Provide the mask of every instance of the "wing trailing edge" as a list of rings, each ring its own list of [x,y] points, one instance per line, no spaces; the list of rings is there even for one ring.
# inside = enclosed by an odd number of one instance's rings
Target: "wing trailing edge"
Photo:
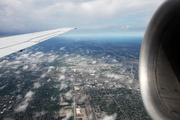
[[[74,29],[78,29],[76,28],[59,28],[61,29],[57,29],[45,31],[32,33],[20,35],[12,36],[8,37],[0,38],[0,58],[10,54],[21,50],[34,45],[51,38],[59,35]]]

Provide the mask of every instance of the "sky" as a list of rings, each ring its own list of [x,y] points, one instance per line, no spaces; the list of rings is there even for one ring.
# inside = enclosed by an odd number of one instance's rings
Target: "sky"
[[[155,11],[158,7],[164,0],[0,0],[0,35],[7,35],[27,33],[35,32],[54,29],[66,27],[76,27],[79,29],[68,32],[63,35],[67,36],[143,36],[149,21]]]

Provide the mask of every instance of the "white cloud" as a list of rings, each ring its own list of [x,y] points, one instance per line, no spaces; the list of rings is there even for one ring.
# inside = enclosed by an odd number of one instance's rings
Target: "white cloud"
[[[66,88],[67,88],[67,86],[63,80],[61,83],[60,90],[62,90]]]
[[[118,61],[115,59],[112,60],[113,63],[117,63]]]
[[[14,73],[19,74],[22,72],[20,71],[19,70]]]
[[[106,116],[108,117],[103,118],[103,120],[116,120],[117,114],[117,113],[114,114],[110,116]]]
[[[133,79],[129,79],[131,80],[128,80],[128,83],[132,84],[133,83]]]
[[[28,102],[22,102],[22,103],[18,105],[18,106],[15,110],[15,112],[24,112],[29,104]]]
[[[63,76],[62,74],[59,78],[59,80],[64,80],[65,78],[64,74]]]
[[[97,71],[95,70],[94,70],[90,69],[89,72],[89,74],[93,74]]]
[[[34,70],[36,69],[37,71],[37,67],[38,68],[36,64],[31,64],[31,68],[29,69]]]
[[[93,61],[92,64],[96,64],[96,61]]]
[[[42,2],[42,0],[30,0],[26,1],[22,0],[1,0],[0,5],[0,21],[1,25],[0,31],[9,31],[20,30],[22,31],[27,29],[32,30],[47,28],[52,28],[72,26],[84,26],[88,28],[93,25],[97,27],[96,23],[106,23],[110,21],[119,19],[119,17],[123,17],[134,14],[147,12],[148,11],[154,11],[159,5],[163,0],[107,0],[91,0],[87,1],[81,0],[64,0],[60,2],[59,0],[48,1],[46,0]]]
[[[26,66],[23,66],[23,70],[24,70],[28,69],[28,65],[24,65]]]
[[[51,72],[53,68],[54,69],[56,68],[54,66],[50,66],[48,69],[47,73]]]
[[[50,82],[51,80],[52,79],[48,79],[47,82]]]
[[[24,112],[28,106],[29,104],[30,99],[31,101],[32,95],[35,93],[31,91],[30,90],[27,94],[26,92],[25,99],[25,100],[18,105],[15,109],[14,111],[17,112]]]
[[[27,102],[28,101],[33,97],[31,96],[35,93],[31,91],[30,90],[28,93],[27,92],[25,96]]]
[[[35,82],[33,86],[34,89],[36,89],[42,86],[41,85],[39,82]]]
[[[104,75],[109,78],[119,79],[120,77],[117,75],[108,73]]]
[[[64,50],[65,47],[62,47],[58,50]]]
[[[73,117],[73,114],[71,110],[69,113],[66,113],[66,117],[61,120],[68,120],[72,115]]]
[[[53,62],[57,57],[58,56],[52,55],[48,58],[48,62]]]
[[[65,95],[65,98],[69,100],[72,98],[72,90],[68,91]]]
[[[22,54],[22,55],[16,58],[16,60],[26,60],[29,56],[29,54]]]
[[[33,118],[41,117],[39,116],[43,116],[48,112],[42,111],[40,112],[35,112],[35,116],[34,114]]]
[[[2,60],[4,61],[0,62],[0,65],[4,66],[10,61],[6,60]]]
[[[121,29],[127,29],[131,27],[128,25],[124,27],[121,27]]]
[[[35,71],[37,71],[41,70],[41,65],[39,65],[45,62],[48,62],[53,61],[56,57],[57,59],[58,55],[56,55],[53,53],[47,53],[45,54],[41,52],[37,52],[33,54],[30,51],[29,53],[25,52],[26,53],[19,56],[20,55],[18,55],[14,57],[15,59],[14,61],[2,60],[4,61],[0,62],[0,67],[11,67],[12,69],[16,69],[21,66],[22,66],[22,70],[27,70],[27,69]],[[55,69],[55,67],[51,66],[49,67],[47,72],[51,72],[52,69]],[[41,77],[45,77],[45,75],[47,73],[43,73],[45,74],[41,76]]]
[[[44,73],[39,77],[44,78],[46,77],[46,73]]]
[[[51,101],[55,101],[56,99],[56,97],[55,99],[52,95],[51,97]]]
[[[128,26],[127,24],[126,28],[130,28],[129,24]]]

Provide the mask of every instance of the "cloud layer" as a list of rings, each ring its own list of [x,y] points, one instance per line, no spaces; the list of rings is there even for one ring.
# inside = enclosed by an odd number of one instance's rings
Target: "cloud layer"
[[[12,32],[17,29],[20,32],[28,32],[54,28],[61,27],[73,27],[75,26],[81,29],[113,29],[117,28],[117,24],[119,29],[129,28],[133,25],[131,20],[129,18],[129,23],[121,21],[126,17],[131,16],[131,18],[136,17],[138,21],[143,21],[146,26],[150,17],[155,10],[163,0],[105,0],[50,0],[52,1],[44,0],[46,1],[40,0],[0,0],[0,21],[1,25],[0,32]],[[139,24],[138,22],[139,26],[144,26],[143,23]]]

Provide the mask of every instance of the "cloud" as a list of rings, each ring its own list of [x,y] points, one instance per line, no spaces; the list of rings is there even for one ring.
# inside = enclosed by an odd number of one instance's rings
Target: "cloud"
[[[31,66],[31,68],[29,69],[33,70],[37,70],[38,67],[37,67],[36,63],[32,63]]]
[[[133,79],[131,79],[127,81],[130,85],[131,84],[133,83]]]
[[[104,75],[109,78],[119,79],[120,77],[117,75],[108,73]]]
[[[19,74],[22,72],[20,71],[19,70],[14,73]]]
[[[89,72],[89,74],[93,74],[97,71],[95,70],[94,70],[90,69]]]
[[[48,58],[48,62],[52,62],[59,56],[52,55]]]
[[[71,111],[67,113],[66,112],[66,117],[61,120],[69,120],[70,117],[73,116],[73,112]],[[59,114],[62,114],[64,112],[64,108],[61,108],[59,112]]]
[[[35,120],[37,117],[44,116],[47,112],[46,111],[42,111],[40,112],[35,112],[35,115],[33,117]]]
[[[109,23],[114,23],[119,20],[120,16],[122,18],[127,16],[146,12],[155,10],[163,0],[125,0],[84,0],[60,0],[62,1],[56,0],[50,1],[44,0],[46,1],[38,0],[30,0],[26,1],[22,0],[8,0],[4,0],[0,2],[0,21],[1,25],[0,32],[9,31],[7,32],[18,30],[22,32],[41,30],[45,28],[48,29],[60,27],[66,27],[75,26],[87,29],[92,26],[94,27],[105,26]]]
[[[15,112],[24,112],[29,104],[28,102],[22,102],[22,103],[18,105],[18,106],[15,110]]]
[[[24,65],[26,66],[23,66],[23,70],[24,70],[28,69],[28,65]]]
[[[62,47],[58,50],[64,50],[65,47]]]
[[[32,96],[34,93],[35,92],[29,91],[28,94],[27,92],[25,96],[26,100],[24,101],[28,101],[31,100]]]
[[[113,63],[117,63],[118,61],[115,59],[112,60]]]
[[[66,113],[66,117],[61,120],[69,120],[70,117],[73,116],[73,112],[71,111],[68,113]]]
[[[35,82],[33,86],[34,89],[36,89],[42,86],[41,85],[39,82]]]
[[[62,74],[59,78],[59,80],[64,80],[65,78],[64,74],[63,76]]]
[[[46,73],[44,73],[39,77],[44,78],[46,77]]]
[[[5,68],[9,67],[13,69],[16,69],[20,67],[21,65],[22,69],[23,70],[27,70],[27,69],[35,71],[39,71],[40,70],[42,66],[39,64],[50,62],[58,57],[58,56],[54,54],[56,53],[46,53],[38,52],[34,53],[34,54],[28,51],[29,52],[28,54],[25,50],[25,54],[19,55],[19,54],[13,57],[16,59],[12,61],[4,60],[1,62],[0,63],[0,67],[5,67]],[[48,68],[48,72],[49,72],[56,67],[51,66]],[[45,74],[41,76],[41,77],[45,77]]]
[[[92,64],[96,64],[96,61],[93,61]]]
[[[110,116],[106,116],[108,117],[103,118],[103,120],[116,120],[117,114],[117,113],[114,114]]]
[[[124,27],[121,27],[121,29],[127,29],[131,27],[128,25]]]
[[[61,83],[60,90],[62,90],[66,88],[67,88],[67,86],[63,80]]]
[[[20,55],[20,56],[15,59],[17,60],[26,60],[29,56],[29,54],[24,54]]]
[[[28,106],[29,105],[29,101],[30,101],[34,93],[35,92],[29,91],[30,92],[26,93],[25,98],[25,100],[18,105],[15,109],[14,111],[17,112],[24,112]]]
[[[52,79],[48,79],[47,82],[50,82],[51,80]]]
[[[10,61],[6,60],[2,60],[4,61],[0,62],[1,67],[3,66],[7,66],[5,65]]]
[[[55,99],[52,95],[51,97],[51,101],[55,101],[56,99],[56,97]]]
[[[48,69],[47,73],[51,72],[53,68],[54,69],[56,68],[54,66],[50,66]]]
[[[69,100],[72,98],[72,90],[68,91],[65,95],[65,98]]]

